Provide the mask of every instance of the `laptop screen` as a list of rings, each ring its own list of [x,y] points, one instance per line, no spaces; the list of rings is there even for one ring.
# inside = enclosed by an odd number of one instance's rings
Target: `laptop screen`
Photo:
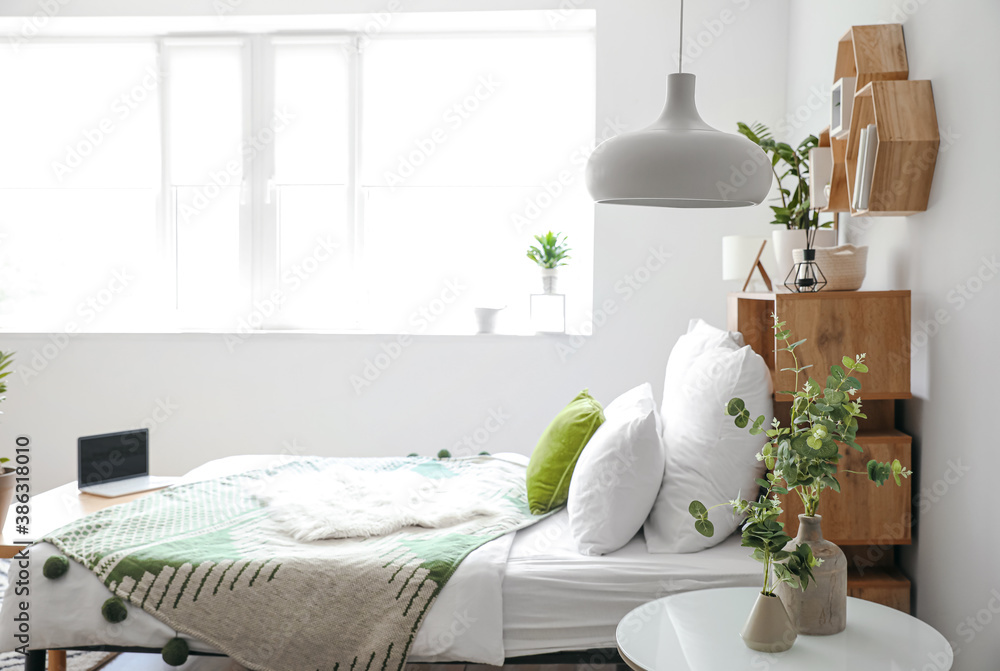
[[[148,475],[148,429],[136,430],[78,438],[78,487],[84,487],[139,476]]]

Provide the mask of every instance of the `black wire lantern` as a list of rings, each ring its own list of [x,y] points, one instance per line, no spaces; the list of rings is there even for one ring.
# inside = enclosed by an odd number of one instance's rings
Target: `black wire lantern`
[[[803,256],[802,262],[795,263],[786,277],[783,285],[792,292],[819,292],[827,285],[827,281],[815,259],[815,250],[813,246],[816,228],[812,227],[807,232],[807,247],[802,250]]]

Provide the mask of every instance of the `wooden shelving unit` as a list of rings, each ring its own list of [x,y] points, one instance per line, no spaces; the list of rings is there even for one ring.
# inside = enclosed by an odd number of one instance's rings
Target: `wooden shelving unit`
[[[856,92],[872,81],[905,80],[909,77],[908,62],[901,24],[854,25],[839,39],[834,81],[847,77],[856,77]]]
[[[933,95],[930,80],[909,80],[908,62],[901,24],[852,26],[838,42],[834,81],[854,77],[855,83],[848,137],[841,139],[828,137],[834,158],[830,201],[824,212],[849,212],[855,216],[904,216],[926,210],[940,141]],[[861,210],[851,206],[859,157],[860,130],[874,123],[878,140],[868,206]]]
[[[860,129],[875,123],[878,142],[868,207],[863,210],[852,209],[852,216],[904,216],[926,210],[940,139],[931,82],[926,80],[905,80],[901,81],[871,81],[856,93],[851,118],[850,132],[845,156],[848,203],[852,200],[859,155]]]
[[[910,291],[884,291],[880,292],[732,293],[728,295],[728,329],[742,332],[746,343],[762,356],[772,373],[775,392],[775,416],[787,427],[789,420],[791,396],[779,392],[794,387],[794,374],[780,369],[793,365],[789,353],[779,351],[773,335],[771,314],[778,314],[797,340],[804,338],[808,341],[796,350],[801,365],[812,365],[810,372],[817,380],[824,380],[830,364],[839,363],[843,355],[866,354],[871,372],[861,377],[864,410],[869,419],[863,421],[856,441],[865,448],[863,453],[841,445],[841,494],[825,491],[821,505],[824,537],[844,547],[854,572],[849,573],[848,594],[910,611],[910,581],[894,566],[894,546],[912,544],[911,491],[910,480],[876,487],[863,475],[845,474],[845,470],[865,472],[868,459],[912,464],[912,438],[897,428],[895,401],[910,397]],[[796,494],[783,497],[784,512],[781,519],[790,535],[796,534],[802,506]]]
[[[874,566],[863,570],[849,569],[848,574],[848,596],[876,602],[907,613],[911,613],[910,589],[911,583],[899,569],[893,566]]]

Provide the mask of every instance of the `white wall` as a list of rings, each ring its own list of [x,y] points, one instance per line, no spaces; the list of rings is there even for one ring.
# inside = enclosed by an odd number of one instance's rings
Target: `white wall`
[[[988,501],[1000,463],[994,428],[1000,361],[995,349],[1000,321],[1000,281],[996,281],[1000,234],[991,194],[996,179],[1000,140],[993,130],[1000,98],[1000,47],[994,34],[1000,26],[1000,5],[993,0],[842,0],[835,2],[795,2],[791,3],[788,96],[790,110],[811,86],[827,87],[832,83],[836,41],[852,24],[903,22],[911,79],[931,79],[942,140],[928,211],[905,218],[875,218],[852,220],[844,232],[849,241],[870,245],[866,289],[911,289],[913,293],[913,400],[903,404],[905,429],[915,436],[915,545],[901,552],[905,569],[915,581],[916,613],[954,642],[957,671],[1000,670],[1000,544],[994,508]],[[815,131],[829,122],[817,113],[809,126]],[[967,286],[971,299],[962,298],[956,287]]]
[[[552,415],[585,386],[605,403],[631,386],[650,380],[658,390],[669,349],[693,315],[724,322],[726,285],[721,280],[721,236],[728,233],[767,231],[767,210],[659,211],[599,206],[596,227],[595,306],[609,301],[615,311],[574,354],[565,350],[581,344],[566,337],[420,337],[359,397],[348,380],[394,338],[373,336],[258,334],[230,353],[221,335],[80,335],[58,350],[48,336],[0,334],[0,350],[17,350],[19,364],[30,365],[36,357],[58,352],[36,377],[11,376],[0,432],[0,446],[12,447],[15,435],[30,434],[36,447],[33,483],[39,491],[75,478],[75,437],[134,426],[150,418],[165,417],[152,434],[155,472],[177,475],[211,458],[240,453],[273,453],[287,449],[321,455],[398,455],[415,451],[430,455],[482,430],[492,410],[508,417],[480,450],[529,452]],[[786,2],[709,1],[688,4],[686,21],[691,39],[705,45],[685,70],[699,74],[699,104],[706,121],[730,131],[738,120],[775,122],[784,111]],[[663,103],[665,74],[675,65],[677,3],[657,0],[596,0],[569,4],[598,10],[598,127],[616,117],[632,129],[653,121]],[[387,3],[306,0],[280,3],[282,11],[379,11]],[[147,13],[165,4],[76,1],[62,9],[65,16],[113,7]],[[652,247],[671,255],[663,269],[637,278],[649,280],[629,295],[625,279],[646,264]],[[476,7],[517,9],[567,6],[558,0],[487,1],[476,2]],[[458,0],[402,3],[409,9],[465,9],[469,4]],[[171,12],[213,13],[211,1],[166,3]],[[279,4],[247,0],[238,6],[238,13],[270,12]],[[37,11],[36,3],[17,0],[0,8],[5,15]]]

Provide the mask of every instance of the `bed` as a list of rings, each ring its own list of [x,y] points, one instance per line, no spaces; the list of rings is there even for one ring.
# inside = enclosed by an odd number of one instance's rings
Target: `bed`
[[[695,554],[648,554],[641,534],[617,552],[604,556],[578,555],[569,533],[565,510],[529,527],[489,542],[470,554],[442,591],[423,623],[410,650],[410,662],[471,662],[497,665],[517,658],[602,648],[613,649],[615,626],[628,611],[654,598],[673,593],[706,588],[756,585],[760,571],[735,536],[714,547]],[[173,629],[139,609],[122,624],[110,624],[99,617],[100,607],[109,591],[93,573],[73,570],[57,585],[37,575],[32,578],[32,649],[104,647],[157,650],[157,643],[174,635]],[[190,482],[253,469],[276,459],[272,456],[241,456],[216,460],[189,473],[184,480]],[[4,613],[0,620],[0,648],[7,650],[15,648],[13,622],[7,611],[14,598],[12,582],[4,599]],[[33,549],[32,572],[39,573],[44,559],[58,551],[44,542]],[[192,640],[192,652],[217,653],[212,646]]]

